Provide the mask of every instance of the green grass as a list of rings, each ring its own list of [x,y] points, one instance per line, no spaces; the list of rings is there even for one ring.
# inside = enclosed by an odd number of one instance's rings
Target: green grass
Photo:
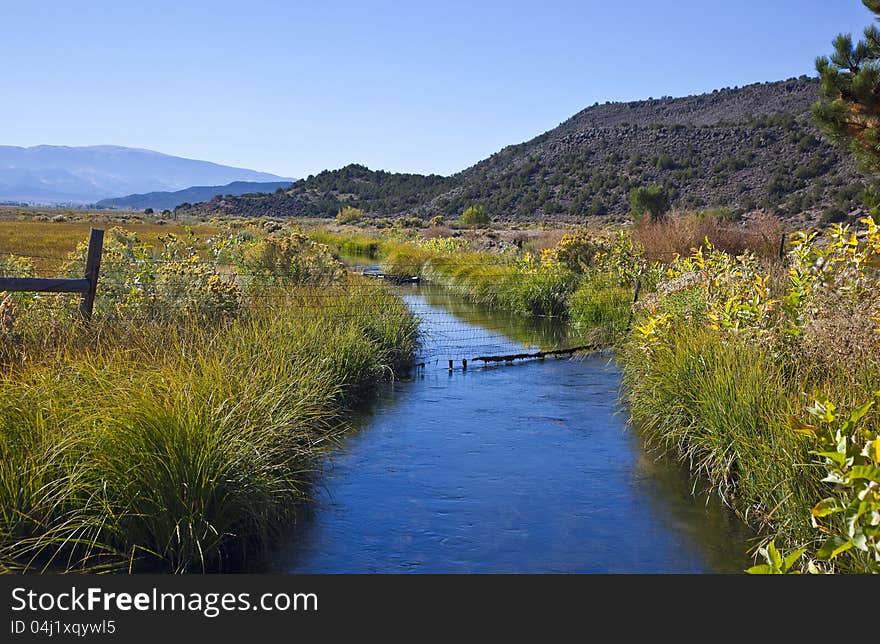
[[[648,444],[685,463],[700,483],[713,492],[760,533],[769,534],[790,548],[806,545],[815,553],[823,537],[810,524],[810,508],[828,493],[828,485],[821,481],[824,471],[810,451],[816,448],[814,442],[790,428],[789,417],[802,415],[807,391],[822,391],[846,405],[865,399],[877,382],[877,373],[865,377],[861,385],[843,374],[810,368],[808,359],[798,366],[772,352],[772,348],[750,341],[724,341],[710,330],[682,325],[670,332],[669,340],[655,348],[649,357],[634,344],[625,344],[620,356],[633,423]]]
[[[609,275],[593,272],[584,277],[577,288],[568,299],[567,304],[572,325],[581,331],[590,342],[606,345],[615,345],[624,339],[633,301],[633,289],[621,285]]]
[[[354,257],[363,257],[376,260],[382,256],[385,243],[382,239],[356,234],[336,234],[328,232],[319,228],[308,231],[308,236],[315,241],[334,249],[339,255]]]
[[[804,475],[804,464],[810,461],[807,441],[787,428],[787,420],[798,400],[798,392],[762,347],[747,343],[720,343],[714,334],[684,329],[668,344],[657,348],[648,361],[633,346],[622,352],[626,386],[634,423],[650,444],[663,447],[666,452],[683,461],[729,505],[757,524],[777,523],[784,517],[794,522],[787,529],[802,536],[807,533],[808,516],[801,511],[815,497],[817,481]]]
[[[157,568],[173,571],[229,569],[257,557],[307,494],[317,457],[333,447],[349,408],[368,398],[379,381],[404,368],[414,352],[416,322],[402,301],[381,285],[357,281],[322,290],[293,289],[276,308],[251,308],[245,316],[214,325],[180,319],[134,327],[121,324],[74,329],[52,355],[6,371],[0,379],[0,567],[12,570],[51,570]],[[333,307],[322,306],[332,294]]]
[[[566,271],[547,271],[527,268],[516,263],[513,256],[482,252],[445,252],[409,244],[403,243],[388,246],[382,268],[388,275],[417,276],[429,282],[436,284],[477,304],[501,309],[527,316],[537,316],[565,318],[568,314],[567,299],[576,287],[578,276]]]

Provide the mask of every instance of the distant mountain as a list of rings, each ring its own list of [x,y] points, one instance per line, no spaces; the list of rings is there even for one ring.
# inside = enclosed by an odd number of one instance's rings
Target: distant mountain
[[[269,182],[255,182],[237,181],[225,185],[217,186],[195,186],[174,192],[162,191],[139,194],[133,194],[121,197],[99,200],[96,205],[103,208],[120,208],[138,210],[149,208],[156,210],[173,209],[181,204],[206,201],[216,196],[270,193],[287,188],[291,185],[291,181]]]
[[[813,125],[809,107],[818,98],[818,79],[806,77],[718,90],[709,93],[679,98],[666,97],[625,103],[594,104],[553,129],[525,143],[509,146],[474,166],[449,177],[389,173],[352,165],[297,181],[285,193],[213,200],[187,209],[194,213],[331,217],[344,205],[352,205],[374,215],[458,216],[469,204],[481,203],[495,219],[583,221],[586,217],[625,217],[628,211],[627,194],[636,185],[663,184],[672,193],[674,206],[695,209],[722,207],[743,211],[765,208],[786,216],[801,213],[837,219],[858,205],[863,180],[847,150],[832,146]]]
[[[45,203],[91,203],[123,194],[142,193],[157,191],[175,191],[197,185],[221,185],[236,181],[275,182],[286,179],[276,175],[202,161],[172,156],[148,150],[115,146],[71,147],[42,145],[33,147],[0,146],[0,200]]]

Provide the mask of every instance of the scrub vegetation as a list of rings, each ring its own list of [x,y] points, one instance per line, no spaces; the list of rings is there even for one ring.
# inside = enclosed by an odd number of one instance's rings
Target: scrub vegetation
[[[527,316],[565,317],[588,343],[614,347],[625,371],[625,387],[634,425],[650,446],[687,464],[701,486],[712,491],[762,536],[761,553],[768,557],[770,539],[785,553],[801,552],[791,563],[794,570],[865,572],[877,568],[880,415],[875,407],[880,373],[880,229],[870,216],[853,226],[834,224],[826,228],[784,235],[765,218],[733,223],[724,212],[678,214],[615,232],[572,230],[538,256],[513,245],[491,252],[471,250],[466,241],[452,237],[381,242],[382,266],[388,275],[418,276],[475,302]],[[706,233],[701,242],[691,247],[693,229]],[[635,284],[640,284],[640,297],[633,306]]]
[[[378,383],[407,368],[415,348],[417,323],[402,301],[381,284],[350,275],[323,246],[288,228],[268,233],[241,225],[203,241],[192,235],[166,235],[155,245],[120,229],[110,232],[105,246],[101,285],[92,324],[82,324],[69,297],[6,293],[0,301],[0,566],[8,571],[156,569],[174,571],[231,569],[257,558],[307,494],[317,457],[332,448],[350,409],[369,398]],[[23,275],[35,271],[26,258],[5,257],[0,264],[3,274]],[[81,272],[84,248],[74,249],[63,270]]]

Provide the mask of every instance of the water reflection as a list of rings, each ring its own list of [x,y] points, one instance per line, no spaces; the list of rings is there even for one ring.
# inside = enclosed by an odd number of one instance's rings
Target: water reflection
[[[672,572],[741,571],[747,564],[743,528],[717,505],[694,499],[682,471],[649,457],[618,411],[619,369],[605,356],[588,356],[579,360],[558,359],[455,371],[425,368],[412,381],[390,384],[376,408],[328,462],[311,511],[301,516],[286,546],[273,561],[273,569],[290,572]],[[560,324],[531,322],[500,316],[432,290],[410,288],[404,297],[422,318],[427,340],[422,353],[438,358],[520,348],[557,348],[571,341]]]

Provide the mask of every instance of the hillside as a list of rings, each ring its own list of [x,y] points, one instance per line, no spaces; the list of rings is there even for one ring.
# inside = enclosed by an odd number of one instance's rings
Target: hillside
[[[222,213],[258,216],[333,216],[342,205],[355,205],[374,215],[456,215],[472,203],[483,203],[495,219],[576,221],[591,216],[624,217],[628,210],[627,194],[632,187],[661,182],[672,192],[675,206],[694,208],[725,207],[746,212],[763,207],[787,216],[803,212],[837,219],[857,205],[862,181],[849,154],[827,143],[813,124],[808,108],[817,98],[818,79],[804,78],[718,90],[703,95],[595,105],[582,111],[555,128],[527,142],[508,147],[451,178],[378,172],[354,165],[296,182],[283,194],[216,199],[187,209],[196,214]]]
[[[26,148],[0,145],[0,200],[42,203],[90,203],[124,194],[179,190],[196,185],[221,185],[236,181],[268,182],[284,179],[275,175],[203,161],[172,156],[148,150],[111,146],[72,147],[44,145]]]
[[[237,181],[225,185],[215,186],[196,186],[172,192],[164,191],[153,192],[142,194],[133,194],[121,197],[99,200],[96,205],[102,208],[119,208],[139,210],[149,208],[156,210],[173,209],[181,204],[205,201],[221,195],[242,195],[247,194],[270,193],[290,186],[291,181],[271,182],[255,182]]]

